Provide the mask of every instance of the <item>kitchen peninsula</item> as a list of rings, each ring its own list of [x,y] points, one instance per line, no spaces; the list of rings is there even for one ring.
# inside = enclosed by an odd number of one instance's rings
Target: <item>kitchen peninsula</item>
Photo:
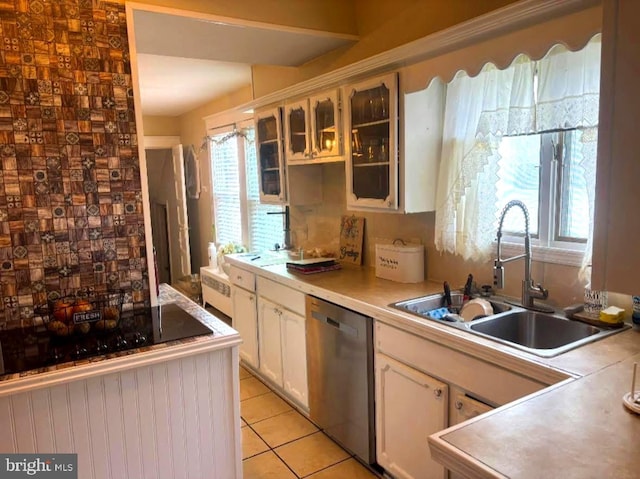
[[[175,304],[212,329],[209,334],[171,341],[18,373],[0,376],[0,445],[0,451],[27,453],[50,452],[78,454],[79,477],[88,478],[168,478],[188,476],[241,477],[240,425],[237,345],[242,341],[237,332],[167,285],[161,285],[159,300],[160,305]]]
[[[396,301],[440,292],[441,284],[429,281],[413,284],[402,284],[376,278],[372,268],[350,268],[307,276],[289,272],[282,260],[277,265],[265,257],[251,262],[251,255],[228,256],[228,261],[237,268],[295,291],[315,296],[372,317],[374,321],[376,357],[392,354],[387,338],[401,338],[402,350],[388,362],[396,364],[404,357],[412,357],[416,365],[415,373],[429,372],[440,381],[449,383],[450,404],[455,404],[454,386],[466,385],[481,397],[494,394],[493,404],[497,409],[431,436],[431,456],[448,468],[467,477],[602,477],[592,471],[606,471],[610,477],[633,477],[639,466],[633,439],[640,435],[640,419],[624,410],[621,401],[629,386],[632,363],[640,359],[640,332],[630,329],[551,358],[542,358],[434,321],[422,319],[388,306]],[[483,384],[473,383],[473,376],[481,376],[488,366],[494,376],[508,379],[496,383],[495,391],[480,390]],[[413,431],[404,425],[405,448],[416,436],[422,443],[424,454],[429,454],[425,431]],[[426,348],[434,348],[447,355],[456,354],[453,366],[443,359],[424,361]],[[445,378],[442,372],[448,364],[454,375]],[[596,443],[605,455],[592,453]],[[542,466],[546,467],[545,474],[539,474]]]

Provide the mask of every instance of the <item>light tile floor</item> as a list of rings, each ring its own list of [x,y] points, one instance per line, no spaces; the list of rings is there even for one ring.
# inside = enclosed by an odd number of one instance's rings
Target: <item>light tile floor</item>
[[[243,367],[240,367],[240,390],[241,404],[243,467],[244,479],[373,479],[377,477],[364,467],[347,452],[330,439],[302,415],[295,410]]]

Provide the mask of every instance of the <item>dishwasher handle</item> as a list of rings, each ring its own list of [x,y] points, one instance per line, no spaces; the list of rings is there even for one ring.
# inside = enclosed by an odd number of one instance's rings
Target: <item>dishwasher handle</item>
[[[358,336],[358,332],[356,328],[334,319],[328,316],[317,311],[311,311],[311,317],[336,329],[346,334],[356,337]]]

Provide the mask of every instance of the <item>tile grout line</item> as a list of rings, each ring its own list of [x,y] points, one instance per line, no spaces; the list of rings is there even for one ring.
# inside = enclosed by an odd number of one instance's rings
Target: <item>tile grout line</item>
[[[324,467],[305,476],[303,476],[299,479],[307,478],[313,475],[326,470],[337,465],[347,461],[353,458],[351,455],[335,463]]]
[[[296,479],[306,478],[344,462],[354,458],[355,456],[338,444],[314,423],[294,408],[260,420],[250,424],[246,419],[242,418],[246,423],[246,425],[269,449],[243,459],[243,461],[266,453],[271,452],[289,469]],[[328,439],[348,455],[347,457],[332,464],[326,466],[305,476],[298,475],[292,468],[278,453],[276,449],[293,443],[297,441],[308,437],[319,432]],[[252,426],[259,423],[294,411],[314,426],[317,430],[286,442],[274,447],[271,446]],[[273,389],[259,378],[255,376],[247,370],[249,376],[239,380],[240,381],[251,378],[255,378],[269,390],[265,393],[245,399],[251,399],[265,395],[270,392],[277,395]]]

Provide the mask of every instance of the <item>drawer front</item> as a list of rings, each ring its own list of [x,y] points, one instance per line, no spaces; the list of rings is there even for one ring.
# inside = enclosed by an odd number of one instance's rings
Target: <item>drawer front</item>
[[[261,277],[257,277],[257,291],[259,296],[267,298],[283,307],[299,314],[305,317],[305,297],[304,293],[295,290],[268,279]]]
[[[451,384],[456,385],[478,397],[496,405],[502,405],[542,389],[548,386],[507,370],[488,362],[480,360],[463,353],[376,321],[375,345],[377,350],[414,368],[439,378]]]
[[[232,265],[230,269],[229,277],[231,282],[235,285],[239,286],[249,291],[254,292],[256,283],[256,278],[255,274]]]

